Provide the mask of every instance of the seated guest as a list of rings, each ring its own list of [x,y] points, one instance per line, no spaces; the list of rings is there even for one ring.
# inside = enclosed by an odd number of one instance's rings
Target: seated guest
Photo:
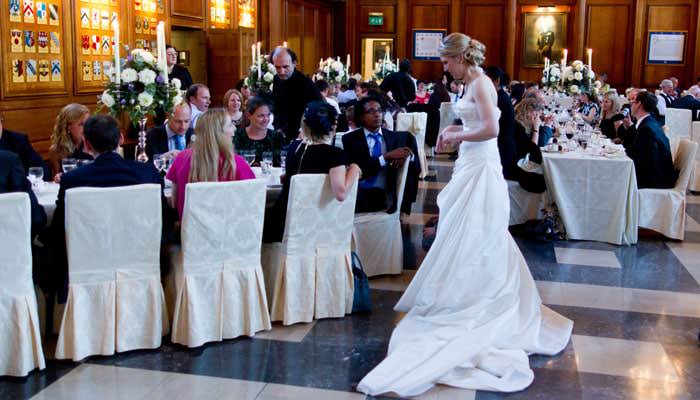
[[[665,125],[665,120],[666,108],[670,108],[675,98],[675,93],[673,83],[670,79],[664,79],[660,84],[660,90],[657,96],[657,108],[652,113],[661,125]]]
[[[340,110],[338,102],[330,96],[331,88],[330,84],[325,80],[322,79],[315,82],[316,87],[321,94],[322,98],[336,110],[336,115],[340,114]]]
[[[191,124],[192,128],[195,128],[197,119],[201,114],[207,111],[211,102],[210,99],[210,92],[208,86],[198,83],[190,86],[186,92],[185,97],[186,100],[191,107]]]
[[[337,115],[333,107],[322,101],[315,101],[308,104],[303,116],[301,128],[304,140],[291,142],[287,160],[282,192],[271,212],[266,213],[266,217],[264,233],[264,241],[269,242],[281,241],[283,236],[286,213],[292,177],[297,174],[329,174],[331,187],[335,198],[339,201],[345,201],[347,192],[361,173],[358,165],[353,163],[346,167],[347,162],[343,150],[328,144],[334,133]]]
[[[344,150],[349,162],[358,164],[363,174],[362,179],[359,184],[356,208],[356,212],[364,212],[386,210],[390,213],[400,207],[402,212],[410,213],[410,208],[416,197],[418,177],[420,170],[417,154],[415,138],[409,132],[395,132],[382,128],[383,120],[383,108],[381,100],[375,97],[367,97],[358,101],[355,107],[355,119],[362,128],[343,135],[342,141]],[[397,206],[395,197],[396,187],[396,172],[405,162],[410,162],[403,203]]]
[[[73,103],[65,106],[56,117],[49,150],[49,163],[54,175],[54,181],[59,182],[62,171],[61,163],[64,158],[85,159],[90,160],[94,159],[91,155],[84,152],[84,146],[83,127],[90,115],[89,109],[81,104]]]
[[[618,129],[623,123],[624,115],[622,112],[621,102],[618,96],[612,92],[609,92],[604,95],[601,112],[601,119],[599,125],[602,134],[613,140],[619,137],[618,134]]]
[[[357,80],[353,78],[349,78],[346,85],[343,85],[344,89],[339,93],[337,99],[339,104],[343,105],[352,103],[357,101],[357,96],[355,92],[357,84]]]
[[[191,75],[188,69],[184,66],[178,64],[178,52],[176,48],[170,45],[166,45],[166,58],[167,62],[168,76],[169,80],[176,79],[180,80],[181,84],[181,90],[187,90],[193,83]]]
[[[39,154],[34,150],[29,141],[27,135],[5,129],[3,125],[4,123],[4,117],[0,114],[0,150],[3,150],[15,153],[19,156],[24,170],[27,171],[32,167],[42,167],[44,170],[44,180],[51,180],[52,177],[50,169]]]
[[[152,160],[155,154],[168,154],[174,158],[178,152],[184,150],[191,143],[193,131],[190,126],[191,120],[191,108],[189,104],[184,101],[174,106],[172,113],[163,125],[151,128],[147,133],[146,148],[146,155]]]
[[[246,77],[244,77],[240,79],[236,85],[235,89],[239,91],[241,93],[242,97],[242,103],[241,107],[243,110],[247,107],[247,103],[248,99],[252,97],[251,94],[250,90],[247,85],[246,82]]]
[[[583,120],[592,125],[596,124],[599,118],[600,114],[600,107],[594,94],[586,92],[584,92],[579,95],[580,108],[578,110]]]
[[[522,83],[518,82],[513,84],[510,87],[510,93],[511,101],[514,106],[518,104],[521,101],[525,91],[525,87]]]
[[[672,96],[674,100],[678,99],[681,95],[682,91],[680,87],[679,86],[679,81],[677,77],[671,77],[668,79],[672,82],[673,86],[673,92]]]
[[[358,100],[368,96],[369,92],[372,91],[376,91],[380,90],[379,87],[376,82],[372,81],[368,82],[363,82],[356,86],[356,91],[355,89],[356,96]]]
[[[273,164],[278,167],[280,163],[280,155],[282,148],[285,144],[285,137],[278,132],[268,128],[271,116],[272,105],[262,98],[257,96],[250,99],[246,111],[246,118],[251,122],[246,128],[240,127],[236,130],[233,142],[237,152],[248,150],[253,150],[256,154],[256,163],[262,161],[263,152],[273,152]]]
[[[223,100],[223,106],[228,112],[231,117],[232,121],[236,127],[243,127],[244,116],[244,112],[242,111],[243,101],[243,96],[241,92],[235,89],[229,89],[225,94]]]
[[[255,175],[242,156],[235,155],[232,141],[235,128],[228,112],[222,108],[208,110],[203,114],[196,129],[197,140],[193,143],[192,147],[179,153],[167,174],[167,178],[173,182],[173,194],[172,203],[176,205],[180,218],[182,218],[187,183],[232,181],[250,179],[254,179]]]
[[[635,126],[636,120],[631,111],[631,106],[635,101],[638,94],[646,89],[632,88],[628,88],[626,91],[626,96],[628,101],[629,102],[622,107],[622,112],[624,117],[622,121],[622,126],[618,126],[617,132],[618,138],[614,140],[615,143],[622,144],[627,149],[633,143],[636,132]]]
[[[542,164],[542,156],[538,144],[541,121],[540,117],[542,107],[535,98],[525,98],[515,108],[515,121],[512,139],[505,137],[501,138],[499,133],[499,151],[505,179],[517,181],[524,190],[534,193],[543,193],[546,189],[544,178],[542,174],[526,171],[517,164],[528,154],[529,161],[536,164]]]
[[[417,80],[417,87],[416,91],[415,98],[413,101],[413,103],[423,104],[427,104],[429,100],[431,94],[427,92],[424,81],[419,80],[418,82]]]
[[[679,172],[674,169],[669,142],[661,127],[651,114],[656,106],[657,98],[654,94],[647,92],[639,92],[632,104],[632,113],[637,120],[636,125],[636,133],[632,143],[627,148],[627,155],[633,160],[635,168],[638,188],[672,188],[675,184]]]
[[[106,115],[94,115],[87,120],[84,127],[84,137],[85,151],[93,155],[95,159],[94,163],[70,171],[62,175],[51,228],[54,257],[56,264],[52,270],[55,275],[52,280],[58,292],[58,300],[62,303],[66,301],[68,280],[65,240],[65,198],[67,190],[79,187],[113,187],[143,184],[158,184],[162,186],[163,180],[158,173],[152,163],[140,163],[133,160],[125,160],[115,152],[122,139],[117,121],[113,117]],[[163,225],[165,231],[169,231],[170,221],[163,197],[164,209]]]
[[[27,175],[17,154],[8,151],[0,150],[0,194],[15,192],[26,192],[29,196],[31,211],[31,229],[33,238],[46,223],[46,215],[43,208],[39,205],[36,197],[27,178]]]
[[[677,99],[671,104],[671,108],[682,109],[686,109],[691,110],[692,114],[692,119],[695,121],[700,120],[700,87],[695,85],[688,89],[688,94]]]

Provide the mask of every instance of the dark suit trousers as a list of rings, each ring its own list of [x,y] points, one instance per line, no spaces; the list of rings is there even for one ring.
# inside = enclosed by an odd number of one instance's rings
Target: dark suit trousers
[[[524,190],[533,193],[542,193],[547,189],[543,175],[526,171],[519,167],[515,166],[510,168],[506,171],[504,171],[505,179],[517,181]]]
[[[386,210],[386,200],[387,198],[385,190],[378,188],[358,188],[355,213],[366,212],[372,212]]]

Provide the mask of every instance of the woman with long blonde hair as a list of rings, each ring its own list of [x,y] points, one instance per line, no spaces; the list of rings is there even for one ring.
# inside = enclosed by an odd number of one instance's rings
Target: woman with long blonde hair
[[[55,120],[49,151],[49,163],[56,180],[58,180],[61,172],[61,162],[64,158],[87,159],[92,161],[93,157],[83,151],[83,127],[90,115],[90,111],[86,106],[76,103],[72,103],[67,105],[60,111]]]
[[[178,153],[166,177],[173,182],[173,202],[177,207],[181,219],[185,197],[185,188],[187,183],[229,181],[252,179],[256,177],[242,156],[235,155],[232,141],[235,128],[228,112],[222,108],[212,108],[199,117],[195,131],[197,139],[190,148]]]
[[[513,392],[522,390],[532,383],[534,375],[529,366],[528,354],[556,354],[567,346],[573,325],[571,321],[543,306],[525,260],[508,230],[509,214],[508,187],[503,177],[497,143],[500,111],[497,107],[497,94],[493,84],[480,67],[485,58],[485,46],[462,33],[453,33],[443,39],[439,54],[444,67],[456,79],[462,79],[468,83],[465,95],[456,102],[455,109],[463,124],[446,127],[438,139],[438,146],[455,145],[460,149],[450,182],[438,195],[439,221],[435,241],[394,310],[406,313],[392,334],[386,358],[360,381],[357,389],[371,395],[393,392],[402,397],[418,396],[437,384],[444,384],[466,389]]]

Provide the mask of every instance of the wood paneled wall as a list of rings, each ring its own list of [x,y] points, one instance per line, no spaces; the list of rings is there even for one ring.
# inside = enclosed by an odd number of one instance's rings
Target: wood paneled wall
[[[503,67],[513,79],[536,81],[541,78],[541,68],[526,68],[522,66],[523,14],[536,9],[543,4],[568,13],[566,46],[569,50],[569,60],[583,59],[587,48],[594,48],[593,65],[596,72],[606,72],[611,85],[621,88],[631,86],[656,87],[663,78],[676,75],[684,87],[691,85],[700,74],[700,29],[699,2],[694,0],[438,0],[347,0],[344,4],[343,14],[347,21],[344,43],[354,59],[359,59],[361,52],[361,39],[369,37],[391,37],[396,39],[397,56],[403,58],[412,55],[412,29],[438,28],[453,32],[463,32],[483,42],[487,47],[487,63]],[[686,62],[682,65],[650,65],[646,63],[649,30],[680,30],[689,32],[686,47]],[[432,61],[413,61],[414,75],[419,78],[436,79],[442,74],[440,62]],[[370,12],[382,12],[386,21],[383,27],[368,27],[367,18]]]

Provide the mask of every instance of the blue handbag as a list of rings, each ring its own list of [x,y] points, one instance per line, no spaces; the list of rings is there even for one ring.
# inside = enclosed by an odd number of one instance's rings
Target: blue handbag
[[[370,312],[372,307],[371,301],[370,288],[368,278],[364,271],[363,267],[358,255],[354,252],[351,252],[352,262],[352,270],[354,281],[354,292],[352,313],[366,312]]]

